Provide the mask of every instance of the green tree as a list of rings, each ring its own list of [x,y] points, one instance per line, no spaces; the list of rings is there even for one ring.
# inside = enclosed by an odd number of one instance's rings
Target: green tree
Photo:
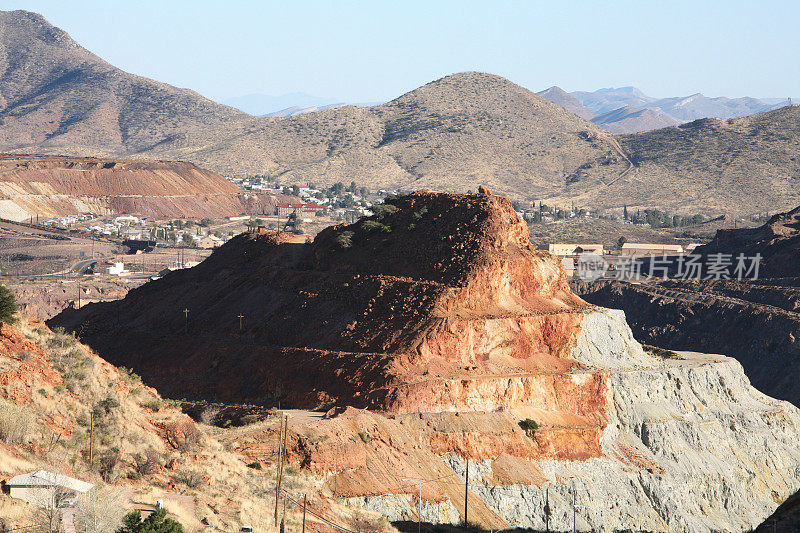
[[[331,185],[330,191],[336,196],[341,196],[343,193],[345,189],[344,184],[341,182],[335,182],[332,187]]]
[[[166,509],[158,509],[142,521],[140,510],[127,513],[123,519],[123,525],[118,529],[116,533],[183,533],[183,528],[181,524],[175,520],[170,518],[166,518]]]
[[[618,239],[617,244],[617,249],[620,250],[621,250],[623,246],[627,241],[627,239],[623,236],[622,236]]]
[[[7,323],[13,322],[14,318],[14,315],[18,310],[14,294],[4,286],[0,285],[0,322]]]

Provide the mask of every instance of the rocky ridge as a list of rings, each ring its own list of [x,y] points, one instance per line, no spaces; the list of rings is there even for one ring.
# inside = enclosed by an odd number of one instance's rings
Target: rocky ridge
[[[297,407],[336,406],[324,420],[297,419],[289,430],[289,459],[322,478],[340,501],[378,511],[393,520],[415,520],[419,496],[423,521],[457,523],[463,519],[465,461],[470,460],[470,520],[494,529],[513,526],[565,530],[572,526],[571,490],[579,491],[579,529],[699,531],[745,531],[759,523],[800,486],[800,453],[795,446],[800,429],[800,412],[790,404],[770,398],[753,389],[735,359],[688,352],[646,352],[634,339],[621,312],[592,307],[570,292],[558,260],[531,247],[526,228],[507,200],[482,190],[480,195],[452,195],[422,192],[388,200],[373,217],[323,231],[312,244],[292,243],[283,234],[241,235],[190,271],[177,272],[134,290],[118,303],[92,304],[52,320],[77,331],[102,353],[131,365],[167,394],[268,402]],[[257,428],[229,443],[241,453],[257,457],[267,452],[276,429]]]

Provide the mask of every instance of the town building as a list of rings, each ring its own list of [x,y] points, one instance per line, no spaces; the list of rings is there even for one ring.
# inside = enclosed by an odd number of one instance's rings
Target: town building
[[[639,243],[624,243],[621,250],[621,255],[632,256],[663,255],[678,255],[684,252],[683,246],[679,245]]]
[[[561,257],[574,256],[586,253],[591,253],[601,255],[604,253],[602,244],[549,244],[547,250],[552,254]]]
[[[197,244],[200,248],[207,249],[212,249],[222,245],[224,241],[216,236],[209,234],[197,240]]]
[[[293,213],[299,216],[306,214],[315,214],[325,208],[324,206],[312,203],[279,203],[276,207],[275,214],[281,217],[287,217]]]

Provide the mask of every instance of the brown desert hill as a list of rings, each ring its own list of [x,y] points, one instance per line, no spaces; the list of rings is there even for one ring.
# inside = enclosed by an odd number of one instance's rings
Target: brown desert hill
[[[255,118],[225,124],[222,128],[195,129],[147,152],[156,157],[186,159],[228,175],[266,174],[279,177],[284,182],[332,184],[337,181],[365,183],[373,187],[416,189],[427,188],[464,192],[485,183],[502,193],[518,197],[547,196],[566,189],[583,190],[604,177],[613,178],[627,168],[603,129],[499,76],[468,71],[436,80],[385,104],[365,109],[351,106],[286,118]]]
[[[295,197],[262,193],[245,194],[236,186],[216,173],[202,169],[189,162],[163,161],[147,161],[77,157],[0,154],[0,217],[18,221],[27,220],[37,216],[46,218],[82,212],[101,213],[129,213],[155,218],[188,217],[192,218],[233,216],[245,213],[272,213],[277,202],[290,200]]]
[[[473,374],[500,374],[580,367],[567,357],[587,305],[569,291],[563,269],[555,258],[531,246],[526,225],[516,215],[509,200],[487,194],[465,195],[420,192],[390,200],[374,216],[351,225],[327,228],[310,244],[293,242],[284,234],[243,234],[224,245],[196,268],[177,272],[133,290],[119,302],[87,305],[76,313],[62,313],[52,321],[76,331],[111,360],[134,367],[166,395],[246,401],[273,402],[309,407],[341,403],[403,411],[469,401],[458,397],[461,387],[479,387],[479,380],[460,382],[466,368]],[[474,342],[496,346],[486,358],[476,356]],[[243,315],[243,329],[239,331],[239,314]]]
[[[591,120],[595,123],[604,127],[612,132],[624,134],[631,133],[635,133],[663,128],[680,124],[678,120],[670,116],[651,109],[627,106],[593,117]]]
[[[595,114],[587,108],[581,104],[579,100],[559,87],[553,86],[536,94],[560,106],[578,116],[587,120],[592,120]]]
[[[64,31],[51,25],[40,14],[20,11],[0,11],[0,144],[4,150],[57,154],[96,155],[118,156],[146,150],[178,133],[193,127],[207,127],[247,115],[235,109],[215,103],[190,90],[178,88],[121,71],[80,46]]]

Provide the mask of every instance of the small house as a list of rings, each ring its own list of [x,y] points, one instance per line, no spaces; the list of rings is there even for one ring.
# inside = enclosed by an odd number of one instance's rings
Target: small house
[[[76,505],[80,500],[85,499],[94,486],[93,484],[63,475],[43,470],[39,470],[35,472],[17,475],[7,481],[5,485],[11,497],[20,499],[30,504],[49,509],[63,507],[71,507]]]

